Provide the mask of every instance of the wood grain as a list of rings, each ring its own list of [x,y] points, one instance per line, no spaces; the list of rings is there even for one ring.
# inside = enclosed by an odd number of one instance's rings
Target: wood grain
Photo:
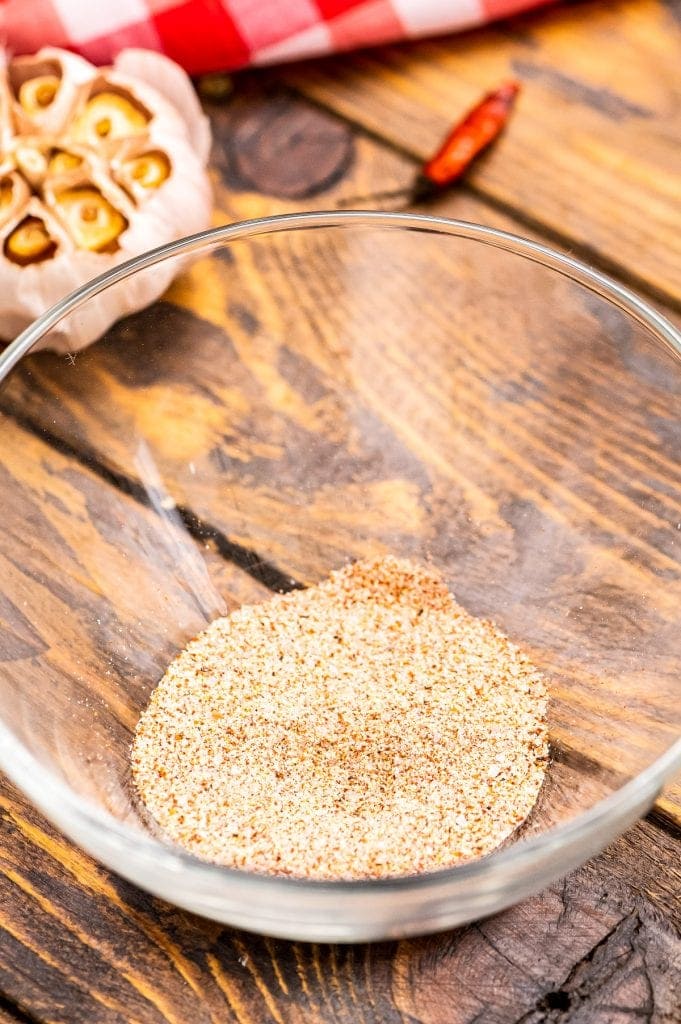
[[[201,563],[227,606],[260,597],[294,570],[313,576],[330,560],[396,538],[419,546],[423,507],[453,550],[435,552],[467,580],[466,600],[483,613],[487,583],[462,556],[484,540],[488,525],[507,536],[509,564],[499,563],[498,598],[514,583],[508,566],[535,564],[539,581],[565,602],[570,592],[561,568],[579,555],[569,524],[587,508],[608,545],[636,506],[636,535],[569,598],[598,657],[613,629],[628,635],[635,651],[640,626],[660,633],[660,678],[676,667],[673,636],[662,627],[679,605],[660,596],[677,586],[678,560],[669,526],[681,485],[675,451],[681,440],[657,362],[631,337],[624,353],[655,400],[624,394],[618,412],[634,418],[640,435],[624,444],[616,422],[597,415],[601,392],[614,371],[602,342],[578,401],[559,385],[579,325],[592,332],[602,310],[587,308],[558,337],[563,352],[529,375],[512,347],[495,383],[500,419],[479,421],[480,380],[495,374],[494,356],[443,363],[466,388],[449,394],[414,351],[359,350],[366,359],[360,428],[353,434],[341,399],[348,379],[347,354],[316,322],[280,343],[282,294],[267,295],[255,285],[260,268],[238,255],[195,267],[153,313],[117,327],[107,341],[72,362],[45,356],[30,361],[2,399],[31,429],[2,418],[2,466],[13,502],[3,512],[0,558],[22,551],[18,569],[2,562],[3,583],[18,599],[0,610],[3,681],[39,658],[47,681],[57,671],[73,697],[84,678],[95,692],[107,650],[116,654],[118,692],[112,719],[87,718],[95,739],[119,735],[119,754],[107,762],[111,778],[121,771],[125,739],[158,664],[207,612],[195,599]],[[560,885],[486,922],[425,940],[357,947],[321,947],[275,941],[234,932],[171,908],[113,875],[57,835],[9,784],[0,787],[0,1022],[287,1024],[613,1024],[678,1022],[681,957],[678,828],[645,820]],[[342,196],[398,187],[411,179],[414,163],[287,94],[269,95],[251,78],[232,104],[214,107],[216,221],[332,204]],[[488,494],[484,466],[453,478],[449,470],[452,399],[463,397],[457,428],[484,451],[489,443],[504,453],[505,474]],[[578,504],[561,504],[557,520],[547,506],[547,482],[565,471],[597,420],[603,441]],[[149,479],[149,460],[130,466],[123,437],[111,428],[121,414],[127,429],[147,433],[165,487],[140,488],[139,466]],[[519,223],[463,191],[437,205],[442,212],[517,230]],[[610,778],[592,760],[581,767],[558,762],[553,781],[566,798]],[[314,544],[292,545],[282,511],[297,489],[313,500],[308,525]],[[597,31],[612,24],[599,6],[585,4],[538,19],[555,41],[561,24],[580,34],[575,12],[588,10]],[[639,705],[642,750],[671,723],[675,705],[662,689],[654,715]],[[635,82],[657,42],[658,6],[648,3],[639,63],[625,61],[627,81]],[[215,524],[196,519],[214,506],[209,489],[226,479],[240,513]],[[308,435],[342,480],[339,496],[324,491],[324,466],[292,457]],[[583,95],[569,104],[609,105],[611,115],[638,124],[632,92],[613,97]],[[348,453],[362,456],[373,504],[347,486]],[[175,517],[173,502],[198,495],[190,478],[202,475],[205,506],[181,510],[193,541]],[[424,143],[452,117],[423,111]],[[248,552],[254,539],[267,541],[280,564],[271,565]],[[104,583],[111,573],[121,577],[123,598],[113,610]],[[588,717],[594,710],[594,680],[576,685]],[[316,280],[300,291],[306,310],[321,301]],[[475,94],[491,63],[466,81],[462,102]],[[515,27],[515,45],[526,52],[536,29]],[[153,584],[172,597],[173,633]],[[276,466],[289,495],[266,490]],[[626,265],[630,250],[615,226],[611,236]],[[159,515],[171,533],[159,559]],[[486,327],[474,318],[457,345]],[[625,600],[646,579],[646,601]],[[81,728],[88,710],[75,703],[74,728]],[[630,13],[617,30],[615,44],[633,27]],[[664,806],[673,815],[681,803],[678,788]],[[407,389],[401,355],[408,356],[412,387]],[[370,526],[358,548],[357,517]],[[550,417],[556,401],[561,412],[562,434]],[[549,92],[570,89],[555,73]],[[509,603],[508,629],[523,614]],[[114,810],[121,811],[116,788],[106,790]],[[132,644],[113,646],[118,627]],[[41,738],[54,741],[46,715]],[[636,702],[634,679],[623,699]],[[609,670],[626,678],[616,657]],[[590,231],[585,208],[577,222]],[[388,103],[384,123],[396,124]],[[366,447],[367,423],[376,443]],[[407,139],[423,130],[413,121]],[[178,575],[196,584],[182,590]]]
[[[216,201],[215,224],[285,212],[335,208],[339,200],[356,192],[371,193],[381,188],[401,188],[411,181],[412,161],[358,133],[332,113],[326,112],[277,85],[268,87],[261,76],[249,74],[241,78],[229,103],[206,103],[214,138],[211,166]]]
[[[428,939],[354,947],[320,947],[265,939],[217,926],[165,905],[111,874],[65,842],[7,785],[0,794],[0,987],[7,1001],[16,1000],[36,1020],[67,1024],[225,1022],[240,1024],[322,1024],[327,1021],[349,1024],[446,1024],[538,1022],[610,1022],[622,1020],[670,1024],[675,1021],[681,973],[678,841],[644,821],[602,855],[558,885],[504,913],[473,926]]]
[[[472,171],[468,180],[479,194],[508,210],[525,224],[543,229],[638,284],[681,301],[681,197],[678,156],[680,143],[678,54],[681,47],[681,28],[673,6],[657,0],[623,0],[605,5],[594,1],[547,8],[494,27],[454,37],[368,51],[356,55],[302,65],[285,73],[287,83],[421,161],[434,151],[451,124],[486,90],[508,77],[517,77],[524,85],[518,109],[504,137]]]
[[[0,539],[0,567],[3,583],[0,623],[4,719],[48,772],[134,827],[143,827],[129,789],[128,755],[132,731],[150,692],[177,651],[211,620],[244,602],[259,601],[293,580],[263,572],[262,563],[234,563],[243,549],[225,549],[225,540],[192,521],[190,533],[161,490],[147,501],[125,495],[106,478],[0,416],[7,449],[0,471],[1,494],[13,496],[0,506],[5,527]],[[543,832],[607,796],[617,779],[592,761],[584,763],[556,749],[541,797],[523,832]],[[51,692],[51,715],[41,713],[45,690]]]
[[[251,91],[243,83],[236,99],[231,105],[226,119],[218,108],[213,110],[213,125],[216,141],[214,162],[223,180],[232,190],[263,192],[285,200],[307,201],[321,194],[326,194],[350,172],[355,161],[355,136],[347,125],[312,106],[303,104],[278,90],[265,95],[257,87]]]
[[[0,996],[0,1024],[21,1024],[21,1017],[17,1016],[16,1009],[9,1002],[7,1006],[2,1006],[2,996]],[[24,1017],[24,1024],[26,1024],[27,1017]]]
[[[198,540],[187,531],[173,508],[146,507],[120,491],[109,482],[0,416],[5,447],[0,472],[3,531],[0,537],[0,568],[3,584],[0,602],[0,676],[3,688],[3,719],[49,772],[62,778],[84,797],[91,797],[124,820],[138,820],[127,789],[130,734],[153,686],[176,651],[220,612],[271,593],[250,574],[223,558],[208,532]],[[50,694],[52,714],[43,713],[46,691]]]
[[[618,314],[529,266],[521,281],[502,255],[439,248],[437,241],[375,237],[363,249],[280,236],[271,243],[235,249],[197,264],[172,288],[167,301],[116,326],[105,341],[72,360],[46,355],[25,362],[6,388],[2,405],[138,489],[143,485],[135,438],[141,438],[171,498],[235,545],[300,580],[315,580],[346,559],[388,549],[440,561],[462,601],[475,613],[493,616],[547,668],[554,681],[554,738],[600,758],[610,772],[625,764],[642,767],[678,733],[676,684],[679,565],[676,524],[681,482],[677,470],[671,366],[656,357]],[[341,138],[298,100],[275,119],[276,151],[303,163],[301,138]],[[249,138],[265,140],[271,99],[251,85],[234,103],[213,112],[218,139],[247,124]],[[277,209],[277,198],[235,189],[231,150],[225,146],[218,187],[222,212],[243,215]],[[281,190],[280,169],[264,142],[260,189]],[[383,154],[366,139],[362,173],[384,177]],[[550,324],[525,312],[548,289],[556,316]],[[479,200],[454,196],[457,212],[480,212]],[[423,333],[420,310],[425,297],[433,314]],[[665,807],[680,813],[676,789]],[[408,256],[397,262],[398,245],[409,246]],[[364,284],[346,292],[348,277]],[[341,187],[358,188],[352,175]]]

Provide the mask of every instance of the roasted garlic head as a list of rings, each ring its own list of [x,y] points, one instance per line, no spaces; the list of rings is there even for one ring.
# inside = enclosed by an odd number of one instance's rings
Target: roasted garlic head
[[[124,50],[111,68],[99,68],[68,52],[49,47],[30,57],[20,57],[0,67],[0,338],[8,341],[55,302],[107,268],[144,251],[207,227],[210,221],[211,195],[206,166],[210,144],[209,128],[187,75],[174,63],[159,54],[141,50]],[[102,294],[96,312],[89,311],[86,319],[73,316],[47,338],[44,346],[71,353],[95,340],[114,320],[151,302],[161,294],[179,268],[161,264],[130,288],[114,288]]]

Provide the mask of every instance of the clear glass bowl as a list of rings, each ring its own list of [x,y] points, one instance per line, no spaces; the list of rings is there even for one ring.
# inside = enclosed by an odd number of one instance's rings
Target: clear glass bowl
[[[0,356],[5,460],[16,468],[2,477],[0,602],[6,630],[0,665],[0,765],[66,834],[118,873],[182,907],[242,928],[303,940],[366,940],[439,930],[491,913],[539,889],[593,855],[650,806],[681,763],[679,694],[681,553],[678,393],[681,380],[681,337],[670,324],[626,289],[576,261],[532,242],[479,226],[427,217],[351,212],[286,216],[220,228],[152,252],[104,274],[47,312]],[[165,843],[144,826],[130,790],[126,757],[136,719],[171,657],[217,614],[285,585],[315,581],[348,559],[386,551],[435,562],[469,611],[492,619],[528,651],[549,677],[553,760],[538,807],[514,839],[486,858],[435,874],[384,881],[322,883],[251,875],[204,863]],[[116,325],[102,342],[72,359],[29,352],[49,335],[85,329],[104,293],[121,301],[144,275],[165,272],[171,262],[182,274],[164,301]],[[677,816],[681,794],[671,787],[662,807]]]

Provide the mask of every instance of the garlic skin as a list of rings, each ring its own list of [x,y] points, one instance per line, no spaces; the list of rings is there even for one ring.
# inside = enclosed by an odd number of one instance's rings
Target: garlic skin
[[[145,83],[163,95],[169,106],[179,113],[188,133],[189,142],[203,164],[207,164],[210,153],[212,139],[208,120],[203,113],[197,94],[193,88],[187,89],[187,76],[181,67],[169,58],[155,52],[134,48],[129,48],[121,52],[116,59],[115,68],[120,75]]]
[[[65,295],[111,267],[145,251],[210,226],[212,196],[206,168],[211,134],[188,76],[168,58],[149,51],[123,50],[112,68],[98,68],[69,52],[47,47],[32,57],[19,58],[0,67],[0,293],[3,299],[0,333],[8,341]],[[177,259],[109,289],[52,331],[39,346],[65,352],[76,352],[99,337],[118,318],[154,302],[182,268]]]

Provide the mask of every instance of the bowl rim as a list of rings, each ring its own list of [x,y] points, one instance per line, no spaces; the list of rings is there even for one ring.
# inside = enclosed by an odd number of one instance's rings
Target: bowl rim
[[[267,890],[273,895],[278,891],[351,893],[425,891],[451,881],[480,881],[493,877],[500,869],[511,868],[520,873],[535,866],[539,853],[546,859],[569,843],[595,833],[640,803],[645,792],[652,802],[666,781],[681,769],[681,737],[632,779],[575,817],[544,832],[470,862],[429,873],[381,879],[323,880],[271,876],[247,872],[204,861],[176,846],[162,842],[147,832],[130,828],[50,774],[0,718],[0,768],[66,834],[100,834],[106,842],[113,840],[120,851],[131,858],[145,860],[148,867],[199,881],[223,883],[230,880]],[[498,248],[540,264],[590,289],[630,315],[681,358],[681,334],[667,319],[627,287],[573,257],[516,234],[461,220],[419,214],[332,210],[307,213],[285,214],[243,221],[211,229],[168,243],[114,266],[67,295],[41,315],[0,354],[0,385],[18,362],[59,321],[105,289],[169,258],[209,251],[225,243],[285,231],[352,226],[404,229],[465,238]]]

